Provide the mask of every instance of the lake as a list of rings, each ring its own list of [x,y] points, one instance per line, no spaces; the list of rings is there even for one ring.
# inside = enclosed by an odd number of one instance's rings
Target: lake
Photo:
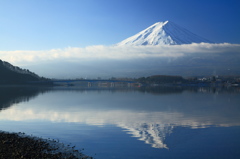
[[[12,132],[24,132],[29,135],[45,138],[55,139],[59,141],[76,147],[75,149],[81,150],[84,154],[89,155],[97,159],[131,159],[135,158],[140,159],[157,159],[161,158],[172,159],[200,159],[205,158],[229,159],[240,158],[240,88],[197,88],[167,87],[145,88],[89,88],[67,87],[28,87],[0,86],[0,130]]]

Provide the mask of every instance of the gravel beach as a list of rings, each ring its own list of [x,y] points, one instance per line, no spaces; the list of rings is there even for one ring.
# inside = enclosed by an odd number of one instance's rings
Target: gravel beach
[[[92,159],[92,157],[87,156],[83,154],[77,150],[74,149],[74,147],[65,146],[65,145],[54,140],[49,140],[43,139],[36,137],[28,136],[23,133],[14,133],[4,132],[0,131],[0,159],[5,159],[9,158],[14,159]]]

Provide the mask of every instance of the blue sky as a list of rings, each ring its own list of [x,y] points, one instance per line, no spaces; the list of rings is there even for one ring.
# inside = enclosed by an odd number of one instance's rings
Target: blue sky
[[[0,0],[0,51],[28,50],[45,50],[72,47],[85,47],[95,45],[111,45],[119,42],[135,34],[156,22],[169,20],[201,36],[218,43],[226,42],[231,43],[240,43],[240,0],[148,0]]]

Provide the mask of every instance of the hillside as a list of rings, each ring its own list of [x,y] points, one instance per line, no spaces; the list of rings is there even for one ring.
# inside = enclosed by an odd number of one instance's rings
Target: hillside
[[[0,60],[0,84],[25,84],[29,82],[30,81],[39,81],[45,79],[40,77],[34,73],[29,71],[29,70],[22,69],[18,67],[14,66],[7,62]]]

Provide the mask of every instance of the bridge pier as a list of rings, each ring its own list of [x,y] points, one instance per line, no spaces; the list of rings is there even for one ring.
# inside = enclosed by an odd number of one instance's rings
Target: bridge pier
[[[111,82],[111,87],[114,87],[115,86],[114,82]]]
[[[90,82],[88,82],[88,87],[91,87],[92,85],[92,83]]]

